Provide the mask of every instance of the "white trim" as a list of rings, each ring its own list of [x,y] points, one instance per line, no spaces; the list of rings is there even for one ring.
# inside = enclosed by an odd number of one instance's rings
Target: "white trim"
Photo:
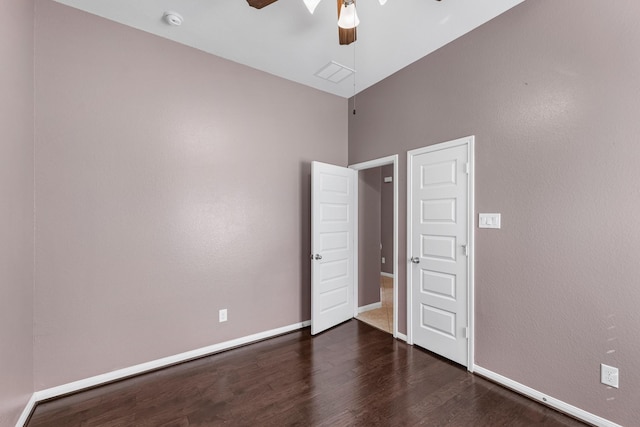
[[[406,313],[407,317],[406,321],[407,341],[408,345],[413,345],[412,324],[412,289],[411,284],[412,278],[410,260],[412,251],[411,244],[411,225],[412,221],[411,208],[411,190],[412,164],[411,159],[412,155],[412,151],[407,151],[407,164],[406,168],[407,172],[406,191],[406,253],[405,264],[406,272],[405,276],[406,284]]]
[[[398,339],[406,342],[407,340],[407,335],[400,333],[398,333],[396,337]]]
[[[384,166],[389,164],[393,164],[397,159],[398,155],[392,155],[359,163],[354,164],[349,166],[349,168],[360,171],[361,170],[369,169],[377,167]]]
[[[380,308],[382,308],[382,304],[381,302],[377,302],[368,305],[362,306],[357,308],[358,314],[360,314],[369,311],[374,310]]]
[[[359,174],[357,170],[352,174],[354,175],[353,179],[354,195],[353,206],[355,222],[353,229],[353,235],[352,248],[354,248],[353,261],[353,267],[352,265],[354,279],[353,290],[353,311],[354,309],[353,317],[357,317],[359,301],[358,289],[359,281],[359,249],[358,251],[359,240]]]
[[[407,343],[413,345],[412,322],[412,291],[411,287],[412,269],[409,265],[412,249],[411,223],[412,225],[411,193],[412,157],[425,153],[443,150],[466,145],[467,149],[467,157],[469,165],[468,182],[467,217],[467,243],[469,248],[469,254],[467,258],[467,305],[468,341],[467,368],[469,372],[473,372],[474,367],[475,333],[474,313],[475,297],[474,289],[475,249],[474,243],[475,219],[474,197],[475,185],[475,176],[474,172],[475,166],[475,136],[469,136],[408,151],[407,156],[407,267],[406,279],[407,299]]]
[[[39,391],[35,392],[33,398],[36,402],[79,391],[88,388],[97,386],[143,373],[216,353],[236,347],[252,343],[304,328],[310,325],[310,320],[270,330],[185,352],[110,372]]]
[[[393,155],[393,163],[394,167],[393,174],[394,198],[393,202],[394,206],[393,221],[393,233],[394,237],[393,246],[393,270],[397,275],[399,271],[399,187],[399,155]],[[399,310],[398,306],[399,298],[399,287],[394,277],[393,298],[393,337],[398,338],[400,334],[398,330],[398,322]]]
[[[468,173],[468,214],[467,241],[469,249],[467,278],[468,282],[467,295],[468,313],[467,317],[468,327],[468,361],[467,368],[469,372],[473,372],[475,364],[475,266],[475,135],[469,136],[468,149],[468,162],[469,166]]]
[[[381,271],[380,275],[386,277],[392,278],[395,279],[395,275],[390,273],[382,272]]]
[[[475,373],[503,386],[519,393],[533,400],[549,406],[574,417],[597,426],[604,427],[622,427],[620,425],[557,399],[544,394],[534,389],[517,382],[494,372],[480,366],[474,365]]]
[[[399,157],[397,154],[352,165],[348,167],[357,171],[393,164],[394,169],[393,174],[393,185],[394,191],[393,206],[394,210],[393,229],[393,269],[397,272],[399,267],[398,248],[399,235],[398,234],[399,196],[398,192],[399,188],[398,184],[399,166]],[[394,283],[393,292],[393,337],[398,339],[398,286]],[[357,290],[358,284],[356,280],[354,289],[355,301],[357,301]],[[358,227],[356,227],[356,243],[357,241],[357,231]],[[357,250],[355,260],[357,265]]]
[[[31,414],[34,409],[37,402],[36,397],[34,392],[29,400],[16,423],[16,427],[23,427],[26,423]]]

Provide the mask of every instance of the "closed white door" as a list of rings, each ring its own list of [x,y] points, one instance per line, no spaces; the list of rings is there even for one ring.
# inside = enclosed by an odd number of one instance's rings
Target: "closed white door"
[[[312,225],[311,246],[312,250],[311,273],[312,277],[311,290],[311,333],[316,334],[352,318],[354,314],[355,249],[356,203],[356,170],[313,161],[312,166],[311,219]]]
[[[411,322],[413,343],[468,367],[468,328],[469,232],[469,212],[470,152],[473,142],[473,136],[409,152],[409,198],[408,202],[409,222],[409,263],[408,272],[411,288]]]

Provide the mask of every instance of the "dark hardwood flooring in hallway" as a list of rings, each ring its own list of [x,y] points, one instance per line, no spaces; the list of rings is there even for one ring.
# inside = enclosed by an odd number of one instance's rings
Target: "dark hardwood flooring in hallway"
[[[310,337],[309,328],[100,387],[37,405],[27,427],[69,426],[333,426],[585,426],[579,422],[472,374],[423,350],[393,339],[390,335],[356,320],[352,320],[314,337]]]

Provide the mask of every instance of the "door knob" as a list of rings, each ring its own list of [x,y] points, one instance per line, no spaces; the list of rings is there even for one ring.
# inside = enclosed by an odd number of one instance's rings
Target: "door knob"
[[[321,260],[322,258],[323,257],[319,254],[316,254],[314,258],[316,259],[314,260]]]
[[[419,257],[413,257],[410,259],[412,263],[417,264],[421,263],[420,262],[420,261]]]

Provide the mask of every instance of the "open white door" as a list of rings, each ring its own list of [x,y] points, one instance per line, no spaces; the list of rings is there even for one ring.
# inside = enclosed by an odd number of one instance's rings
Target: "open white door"
[[[357,172],[351,169],[313,161],[312,166],[311,218],[311,277],[311,333],[316,334],[352,318],[354,314],[354,287],[355,273],[354,256],[356,247],[355,238],[357,190],[356,181]]]
[[[412,301],[410,305],[412,337],[414,343],[465,366],[469,364],[469,336],[470,320],[469,316],[470,274],[470,223],[472,207],[470,196],[470,178],[473,143],[473,136],[445,143],[410,151],[408,155],[409,188],[408,201],[409,225],[408,248],[410,256],[408,272]]]

